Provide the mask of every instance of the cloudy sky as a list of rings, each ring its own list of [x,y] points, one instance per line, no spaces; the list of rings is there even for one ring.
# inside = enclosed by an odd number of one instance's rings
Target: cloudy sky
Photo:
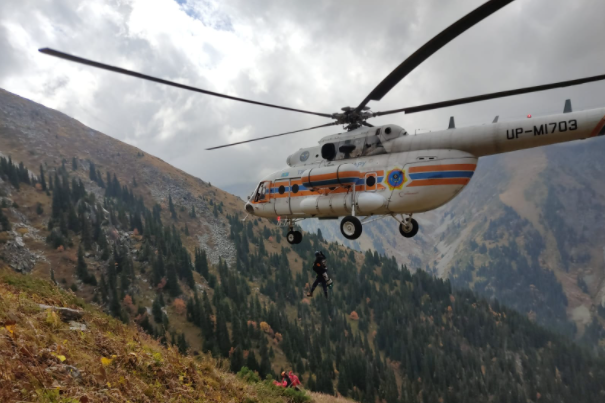
[[[225,100],[150,83],[53,58],[37,53],[39,47],[48,47],[216,92],[330,114],[344,106],[358,104],[387,74],[426,41],[486,0],[325,1],[245,0],[1,0],[0,5],[0,87],[63,112],[104,133],[134,145],[186,171],[223,188],[239,192],[242,186],[252,187],[259,177],[283,167],[287,156],[299,148],[313,145],[323,136],[340,130],[336,127],[215,151],[204,151],[206,147],[328,123],[327,119]],[[369,105],[377,111],[605,73],[605,0],[517,0],[450,43],[408,76],[381,101]],[[449,116],[454,115],[458,127],[490,122],[496,114],[507,120],[562,111],[564,100],[571,97],[575,109],[586,109],[605,105],[605,82],[405,116],[396,115],[374,119],[373,124],[396,123],[413,133],[446,128]]]

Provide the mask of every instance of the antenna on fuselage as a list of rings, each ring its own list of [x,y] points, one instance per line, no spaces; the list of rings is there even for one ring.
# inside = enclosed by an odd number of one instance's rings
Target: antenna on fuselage
[[[449,129],[455,129],[455,121],[453,116],[451,116],[449,122],[448,130]]]
[[[565,102],[564,110],[563,113],[571,113],[572,111],[572,107],[570,98],[569,100],[568,98]]]
[[[492,123],[497,123],[499,119],[499,115],[497,115],[494,119]]]

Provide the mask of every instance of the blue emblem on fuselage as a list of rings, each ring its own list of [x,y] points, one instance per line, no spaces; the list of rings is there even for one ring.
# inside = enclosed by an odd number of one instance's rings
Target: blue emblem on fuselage
[[[301,153],[300,158],[299,156],[301,162],[305,162],[309,157],[309,151],[303,151],[305,152]]]
[[[289,172],[285,172],[281,174],[281,177],[287,177],[289,176]]]

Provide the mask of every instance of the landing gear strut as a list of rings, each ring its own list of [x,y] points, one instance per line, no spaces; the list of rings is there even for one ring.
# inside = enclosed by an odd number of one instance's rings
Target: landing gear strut
[[[343,219],[340,226],[341,232],[344,237],[350,240],[354,240],[359,238],[362,233],[362,225],[359,219],[355,215],[355,202],[356,186],[353,184],[352,189],[351,198],[351,215],[344,218]]]
[[[289,231],[286,236],[287,241],[291,244],[299,244],[302,240],[302,234],[300,231],[296,231],[292,230],[294,229],[293,223],[290,219],[289,222]]]

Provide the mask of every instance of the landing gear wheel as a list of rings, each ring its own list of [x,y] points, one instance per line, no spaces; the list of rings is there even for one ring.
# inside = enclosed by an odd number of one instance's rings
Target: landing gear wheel
[[[362,225],[360,221],[356,217],[352,216],[346,216],[341,222],[340,228],[343,236],[349,240],[353,240],[358,239],[362,232]]]
[[[287,234],[286,238],[289,243],[292,244],[299,244],[302,240],[302,236],[301,232],[297,231],[289,231]]]
[[[405,227],[404,223],[399,225],[399,230],[402,236],[407,237],[405,238],[410,238],[414,237],[417,233],[419,229],[419,225],[415,219],[410,219],[409,225]]]

